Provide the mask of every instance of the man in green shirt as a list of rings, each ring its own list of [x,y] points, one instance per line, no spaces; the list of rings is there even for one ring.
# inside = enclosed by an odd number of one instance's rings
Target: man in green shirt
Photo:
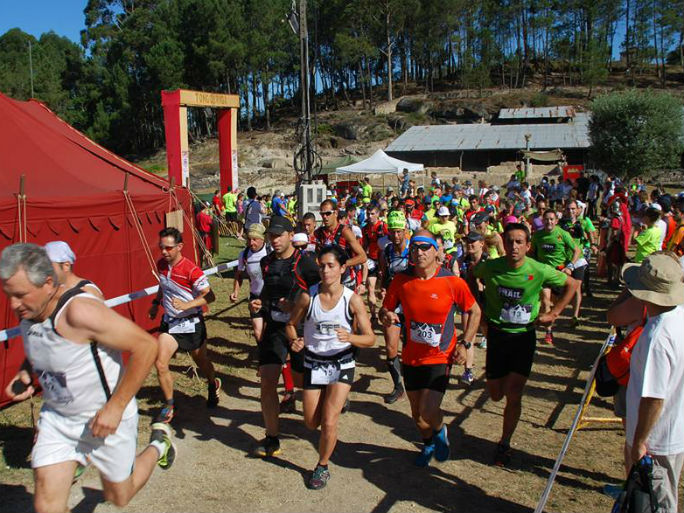
[[[482,262],[473,269],[473,275],[484,283],[485,317],[487,324],[487,345],[486,366],[487,388],[490,396],[494,402],[506,398],[502,435],[498,445],[494,463],[499,466],[505,466],[509,463],[511,454],[510,441],[520,417],[523,389],[531,371],[536,344],[535,324],[547,325],[552,323],[570,301],[580,283],[568,275],[526,256],[530,249],[530,232],[526,225],[519,223],[508,223],[503,234],[506,257]],[[562,287],[562,293],[552,310],[540,314],[540,293],[543,287]]]
[[[369,203],[372,196],[372,187],[369,182],[370,182],[370,179],[367,175],[363,180],[362,184],[360,186],[362,195],[362,199],[364,200],[369,199]]]
[[[656,251],[660,250],[660,244],[662,233],[661,228],[656,225],[660,217],[660,212],[654,208],[648,208],[642,218],[642,226],[634,232],[633,239],[636,244],[636,253],[634,258],[634,262],[639,263],[643,261],[647,256]]]
[[[235,191],[228,190],[223,196],[223,204],[224,202],[226,221],[229,222],[237,222],[237,198],[239,190],[235,188]]]
[[[575,269],[575,265],[581,257],[581,251],[570,234],[558,226],[558,218],[555,210],[546,210],[542,218],[544,226],[541,230],[536,231],[532,236],[530,254],[534,258],[540,262],[546,264],[571,275]],[[552,289],[546,286],[542,292],[542,306],[545,313],[551,309],[552,298],[551,297]],[[547,328],[544,341],[548,344],[553,344],[552,323]]]

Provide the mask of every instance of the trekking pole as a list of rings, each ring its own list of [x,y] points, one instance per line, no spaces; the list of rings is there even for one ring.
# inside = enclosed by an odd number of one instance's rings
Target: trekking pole
[[[594,378],[599,360],[612,339],[613,334],[612,330],[604,342],[596,358],[592,367],[586,383],[584,393],[581,401],[579,405],[570,429],[566,437],[560,452],[556,460],[541,497],[537,506],[533,513],[542,513],[543,510],[548,500],[552,487],[572,438],[575,432],[580,419],[584,404],[589,394]]]

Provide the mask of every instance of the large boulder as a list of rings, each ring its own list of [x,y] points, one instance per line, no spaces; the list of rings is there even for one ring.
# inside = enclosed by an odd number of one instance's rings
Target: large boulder
[[[352,140],[357,140],[366,132],[366,127],[361,123],[349,120],[333,125],[333,129],[336,135],[345,139]]]
[[[423,99],[415,98],[402,98],[397,104],[396,111],[400,112],[413,113],[419,113],[423,114],[427,112],[433,108],[433,103]]]

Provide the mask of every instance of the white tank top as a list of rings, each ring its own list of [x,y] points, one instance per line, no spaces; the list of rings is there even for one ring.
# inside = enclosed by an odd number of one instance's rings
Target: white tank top
[[[315,285],[308,290],[311,298],[309,308],[304,323],[304,343],[307,350],[319,356],[331,356],[351,348],[351,344],[340,342],[334,330],[340,328],[352,332],[353,318],[350,309],[350,302],[354,291],[344,287],[342,296],[336,305],[329,311],[324,310],[320,302],[319,289],[318,285]]]
[[[66,306],[76,297],[93,299],[100,301],[96,296],[82,292],[68,299],[51,317],[42,322],[22,320],[21,327],[25,353],[39,379],[43,390],[44,408],[53,410],[62,415],[70,417],[80,416],[89,417],[95,414],[108,400],[89,343],[76,343],[62,337],[54,330],[61,314]],[[97,344],[96,348],[110,391],[114,391],[123,373],[123,364],[120,352]],[[135,414],[137,407],[134,397],[124,410],[123,419]]]
[[[262,271],[260,263],[262,258],[268,254],[268,249],[265,243],[261,250],[254,252],[249,248],[247,248],[241,252],[238,261],[238,270],[246,272],[250,281],[250,293],[254,295],[260,295],[264,283],[263,280]]]

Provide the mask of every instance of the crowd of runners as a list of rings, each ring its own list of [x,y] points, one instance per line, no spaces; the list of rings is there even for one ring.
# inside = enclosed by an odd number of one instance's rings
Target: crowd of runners
[[[376,344],[375,329],[382,333],[387,369],[392,385],[383,398],[388,405],[406,396],[422,444],[414,462],[420,468],[450,458],[449,437],[440,406],[456,364],[461,385],[472,385],[475,347],[486,352],[486,388],[492,401],[505,401],[501,435],[491,463],[504,467],[511,463],[511,441],[520,417],[525,384],[532,370],[539,326],[546,344],[554,344],[554,323],[571,303],[570,322],[580,326],[582,297],[592,295],[592,280],[605,279],[615,287],[632,242],[636,245],[635,263],[664,250],[678,259],[684,255],[684,198],[647,190],[639,179],[627,185],[614,178],[543,179],[532,186],[519,171],[503,186],[453,179],[446,184],[433,172],[430,187],[417,187],[405,171],[395,188],[374,192],[368,177],[352,190],[329,190],[318,212],[296,217],[294,199],[277,191],[270,200],[259,196],[254,188],[218,196],[208,210],[239,226],[247,245],[239,255],[230,301],[238,302],[243,281],[249,280],[248,309],[258,350],[258,372],[265,437],[253,450],[254,456],[267,458],[281,453],[279,414],[296,411],[299,398],[306,427],[320,430],[318,457],[307,484],[310,489],[324,488],[331,476],[329,461],[335,447],[339,417],[348,409],[358,352]],[[66,511],[69,490],[75,476],[90,462],[100,470],[106,499],[125,506],[158,466],[168,468],[174,463],[175,447],[169,427],[175,416],[174,380],[168,364],[179,350],[189,352],[207,383],[206,407],[217,407],[222,385],[207,354],[207,328],[202,314],[215,297],[204,271],[183,255],[184,235],[173,227],[159,232],[159,288],[148,315],[161,321],[157,338],[105,307],[98,286],[74,274],[76,256],[65,242],[55,241],[44,247],[19,243],[5,249],[0,260],[0,280],[20,321],[27,360],[6,391],[17,402],[33,395],[36,376],[43,391],[43,404],[32,456],[36,485],[36,511]],[[136,456],[138,418],[135,395],[154,365],[164,402],[153,420],[150,444]],[[281,399],[278,392],[281,375],[286,393]],[[131,352],[124,367],[121,352]]]

